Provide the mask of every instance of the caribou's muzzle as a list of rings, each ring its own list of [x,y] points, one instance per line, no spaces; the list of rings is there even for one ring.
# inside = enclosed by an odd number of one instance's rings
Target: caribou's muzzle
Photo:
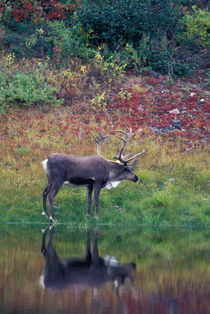
[[[138,180],[138,176],[137,178],[136,174],[133,180],[133,182],[137,182]]]

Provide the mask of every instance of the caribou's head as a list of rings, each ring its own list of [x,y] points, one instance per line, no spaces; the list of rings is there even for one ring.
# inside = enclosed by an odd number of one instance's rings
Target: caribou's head
[[[117,136],[117,138],[121,140],[123,143],[123,145],[119,152],[118,156],[113,157],[116,161],[112,161],[111,163],[111,167],[109,179],[113,182],[120,182],[123,180],[129,180],[134,182],[138,182],[138,177],[132,172],[136,169],[137,163],[137,157],[144,153],[145,151],[140,152],[129,158],[126,158],[126,157],[122,155],[128,142],[131,138],[133,136],[132,129],[127,128],[127,132],[126,132],[122,130],[118,130],[115,132],[121,133],[126,136],[125,137]],[[102,145],[106,138],[110,137],[108,136],[103,136],[102,132],[99,132],[99,134],[95,139],[95,140],[97,144],[97,152],[100,157],[101,155],[101,149]],[[134,161],[131,163],[129,162]],[[112,166],[113,163],[113,168]]]
[[[110,163],[110,167],[111,169],[109,177],[111,181],[117,181],[121,182],[123,180],[127,180],[135,182],[139,181],[138,180],[138,178],[133,171],[134,171],[136,167],[137,161],[135,160],[132,164],[128,165],[123,165],[125,164],[119,163],[114,161]]]

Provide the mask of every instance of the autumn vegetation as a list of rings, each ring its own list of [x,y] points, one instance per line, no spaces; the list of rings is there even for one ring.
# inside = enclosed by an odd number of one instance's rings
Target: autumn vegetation
[[[209,80],[206,68],[206,62],[209,45],[209,14],[206,8],[206,1],[148,1],[128,1],[124,0],[112,1],[57,1],[53,0],[39,1],[4,1],[0,3],[0,185],[0,221],[44,222],[41,213],[42,204],[41,195],[44,188],[46,179],[40,162],[53,152],[63,152],[78,155],[88,155],[97,153],[94,138],[101,129],[112,137],[103,147],[103,155],[108,158],[112,158],[120,148],[120,144],[114,136],[116,130],[131,126],[136,135],[128,148],[128,153],[135,153],[146,147],[146,154],[140,157],[137,172],[140,179],[139,184],[123,183],[116,189],[102,192],[100,198],[99,223],[137,223],[155,225],[208,225],[209,206],[208,141],[209,100],[207,87]],[[86,191],[82,189],[74,190],[64,187],[56,197],[56,217],[59,222],[67,222],[87,224],[95,222],[85,217]]]

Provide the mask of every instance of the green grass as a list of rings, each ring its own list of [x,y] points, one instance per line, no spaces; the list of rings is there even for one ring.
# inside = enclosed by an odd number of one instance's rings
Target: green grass
[[[62,187],[55,199],[54,204],[55,208],[54,210],[56,220],[61,223],[74,223],[91,224],[95,225],[100,224],[134,224],[157,225],[180,225],[193,226],[198,225],[209,226],[209,205],[208,192],[204,185],[204,181],[195,180],[192,185],[188,183],[188,178],[183,178],[178,175],[174,178],[174,182],[170,182],[170,175],[160,177],[157,173],[146,171],[146,176],[141,169],[138,175],[143,181],[136,184],[129,182],[123,182],[116,188],[112,190],[102,190],[100,195],[99,212],[99,220],[96,221],[93,217],[87,218],[85,214],[86,212],[86,189],[82,188],[78,189],[74,189],[66,187]],[[35,182],[33,186],[27,179],[18,186],[14,185],[10,185],[9,191],[8,186],[4,186],[5,178],[0,180],[1,189],[0,194],[0,222],[41,222],[46,224],[47,220],[41,216],[42,206],[42,191],[46,185],[44,172],[41,182]],[[93,203],[91,216],[93,216]]]
[[[193,148],[193,153],[186,151],[180,152],[179,145],[158,144],[145,137],[143,144],[139,145],[138,138],[132,142],[132,152],[142,151],[142,147],[146,148],[146,154],[140,157],[138,167],[135,172],[140,179],[136,184],[124,181],[117,188],[110,190],[102,189],[100,196],[99,209],[99,218],[97,222],[93,217],[93,204],[90,218],[86,218],[86,189],[82,188],[77,189],[62,187],[55,199],[55,217],[59,223],[91,225],[108,224],[129,224],[191,226],[210,226],[209,216],[210,212],[209,191],[210,174],[208,164],[208,153],[206,148]],[[47,113],[42,112],[18,110],[9,112],[7,116],[0,116],[0,131],[2,135],[0,143],[0,178],[0,222],[22,222],[47,223],[46,219],[41,216],[42,208],[42,193],[46,185],[46,176],[41,165],[41,161],[54,152],[62,152],[71,154],[88,155],[95,155],[96,148],[92,140],[97,132],[97,126],[94,127],[92,133],[85,135],[80,139],[76,136],[72,136],[71,129],[67,129],[70,135],[66,136],[66,129],[70,124],[69,111],[61,108]],[[115,155],[117,144],[110,142],[103,146],[103,154],[108,158]]]

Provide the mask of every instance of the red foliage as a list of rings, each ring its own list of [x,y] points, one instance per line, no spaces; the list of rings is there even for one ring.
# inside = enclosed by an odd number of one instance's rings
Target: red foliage
[[[165,139],[172,139],[179,138],[189,143],[207,142],[208,132],[208,113],[210,108],[210,104],[202,94],[200,90],[192,90],[188,95],[184,95],[177,90],[177,86],[168,87],[162,90],[162,84],[156,85],[156,86],[143,92],[136,92],[132,89],[122,91],[121,96],[117,94],[111,102],[110,102],[105,111],[100,108],[96,108],[92,107],[90,114],[95,115],[96,122],[105,121],[107,126],[112,125],[120,127],[130,126],[135,131],[144,136],[149,134],[151,136],[161,136]]]
[[[73,11],[75,7],[74,4],[70,4],[68,8],[69,8],[70,11]]]
[[[148,76],[145,78],[145,83],[150,84],[148,85],[154,86],[158,85],[160,83],[160,79],[154,77]]]
[[[66,18],[65,14],[65,10],[63,6],[60,2],[57,2],[53,0],[51,0],[49,3],[48,8],[50,9],[50,13],[47,15],[47,19],[53,19],[55,20],[64,19]]]
[[[29,2],[24,4],[23,3],[23,8],[29,12],[32,12],[33,10],[33,4],[32,6],[31,2]]]
[[[25,15],[25,13],[26,11],[22,9],[18,9],[17,5],[15,5],[12,11],[12,15],[16,20],[18,22],[22,21],[24,19]]]
[[[44,0],[46,1],[41,1],[39,6],[35,3],[33,1],[29,1],[25,3],[19,3],[14,5],[12,9],[12,16],[15,18],[16,22],[21,22],[30,17],[30,14],[35,12],[36,15],[36,10],[37,8],[40,15],[40,9],[41,11],[41,16],[49,20],[53,19],[54,20],[59,20],[66,19],[67,14],[71,13],[72,14],[75,8],[74,4],[70,4],[67,8],[59,1],[55,0]],[[2,12],[2,8],[0,6],[0,13]]]

